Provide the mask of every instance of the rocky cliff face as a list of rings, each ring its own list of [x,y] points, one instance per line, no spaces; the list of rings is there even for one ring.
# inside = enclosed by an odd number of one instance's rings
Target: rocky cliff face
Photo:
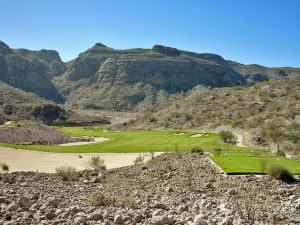
[[[45,50],[37,51],[30,51],[22,49],[17,50],[13,50],[8,47],[5,43],[0,41],[0,80],[8,84],[13,86],[25,90],[23,91],[33,92],[44,98],[53,100],[57,102],[62,102],[63,99],[57,90],[53,85],[51,80],[53,76],[59,75],[64,72],[65,69],[57,53],[57,52]]]
[[[29,120],[33,119],[42,121],[46,123],[51,123],[54,121],[58,120],[64,121],[69,117],[69,113],[64,110],[64,109],[53,102],[49,101],[39,98],[36,94],[32,93],[28,93],[21,90],[8,85],[0,81],[0,125],[9,120]]]
[[[49,50],[43,49],[39,51],[34,51],[26,49],[13,49],[13,52],[22,57],[24,57],[29,60],[37,60],[43,63],[49,67],[49,70],[51,74],[51,76],[57,76],[61,75],[66,71],[66,67],[62,61],[60,57],[58,52],[53,50]]]
[[[242,85],[246,83],[246,79],[240,74],[231,68],[223,58],[217,55],[211,54],[200,54],[178,50],[178,49],[159,45],[155,45],[152,49],[140,49],[118,50],[110,48],[99,43],[94,46],[83,53],[69,65],[68,69],[60,79],[56,82],[61,91],[66,95],[67,103],[75,107],[124,110],[152,110],[160,101],[161,93],[164,93],[166,101],[181,92],[185,92],[198,85],[218,87]]]

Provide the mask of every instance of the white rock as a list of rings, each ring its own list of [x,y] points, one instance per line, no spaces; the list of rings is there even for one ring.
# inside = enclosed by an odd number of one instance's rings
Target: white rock
[[[194,220],[194,225],[208,225],[208,224],[203,218],[204,216],[200,214],[201,215],[197,215]]]

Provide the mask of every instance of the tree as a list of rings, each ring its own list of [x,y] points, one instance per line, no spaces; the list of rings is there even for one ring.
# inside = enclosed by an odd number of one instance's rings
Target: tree
[[[231,144],[233,137],[234,139],[234,136],[232,132],[228,131],[225,131],[223,130],[218,133],[221,138],[224,142],[228,142],[228,140]]]

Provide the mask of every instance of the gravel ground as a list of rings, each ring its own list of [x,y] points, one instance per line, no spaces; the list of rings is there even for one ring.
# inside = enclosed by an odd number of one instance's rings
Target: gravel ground
[[[300,224],[300,184],[286,184],[276,180],[272,180],[265,176],[223,176],[214,168],[206,157],[201,155],[188,153],[183,154],[175,153],[163,154],[144,164],[137,165],[108,170],[103,172],[91,171],[82,171],[71,175],[72,180],[64,181],[56,174],[49,174],[29,172],[23,172],[2,174],[0,180],[0,224],[48,224],[55,225],[62,224],[89,225],[134,224],[139,225],[146,224],[161,225],[166,224],[215,225],[235,225],[258,224],[273,225],[280,224],[289,225]]]

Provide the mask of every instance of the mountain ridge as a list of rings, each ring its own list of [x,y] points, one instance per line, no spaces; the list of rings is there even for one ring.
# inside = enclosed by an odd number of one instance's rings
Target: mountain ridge
[[[4,42],[0,42],[0,80],[8,84],[26,91],[35,92],[41,97],[60,103],[65,101],[67,106],[82,109],[94,109],[124,111],[151,111],[162,108],[182,93],[187,92],[199,85],[210,87],[228,87],[251,84],[272,79],[289,79],[300,78],[300,69],[289,67],[271,68],[255,64],[247,65],[225,59],[219,55],[211,53],[197,53],[157,44],[150,48],[115,49],[98,42],[90,48],[79,54],[77,58],[65,63],[62,62],[58,52],[53,50],[43,50],[11,49]]]

